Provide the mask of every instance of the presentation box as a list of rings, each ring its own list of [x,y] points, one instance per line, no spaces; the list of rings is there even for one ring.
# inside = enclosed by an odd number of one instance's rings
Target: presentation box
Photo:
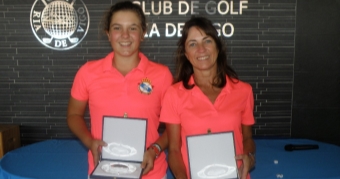
[[[209,134],[186,136],[189,161],[189,168],[191,179],[238,179],[239,177],[235,156],[236,154],[235,149],[233,132],[223,132],[219,133],[211,133]]]
[[[107,146],[102,148],[101,158],[99,164],[95,168],[91,174],[89,179],[137,179],[141,178],[142,172],[141,163],[142,163],[145,150],[146,141],[147,125],[147,120],[142,118],[127,118],[111,116],[103,116],[103,133],[102,137],[104,142],[108,144]]]

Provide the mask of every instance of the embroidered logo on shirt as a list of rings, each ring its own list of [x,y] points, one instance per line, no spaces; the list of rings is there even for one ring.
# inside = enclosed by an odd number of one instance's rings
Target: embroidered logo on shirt
[[[152,90],[153,90],[153,86],[151,84],[151,80],[150,80],[146,78],[142,79],[141,83],[139,83],[139,91],[144,94],[148,94],[147,95],[151,94]]]

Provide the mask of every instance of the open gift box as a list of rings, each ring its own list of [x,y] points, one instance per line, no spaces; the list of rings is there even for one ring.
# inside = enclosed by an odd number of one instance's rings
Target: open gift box
[[[195,135],[187,136],[186,140],[187,144],[189,163],[189,171],[192,179],[237,179],[239,178],[236,160],[235,157],[235,148],[234,141],[233,132],[222,132],[220,133],[212,133],[199,135]]]
[[[103,116],[103,133],[102,137],[103,141],[109,144],[105,147],[102,147],[102,151],[100,161],[91,174],[89,179],[136,179],[141,178],[142,172],[141,164],[143,160],[143,156],[145,151],[146,140],[147,124],[147,120],[139,118],[127,118],[111,116]]]

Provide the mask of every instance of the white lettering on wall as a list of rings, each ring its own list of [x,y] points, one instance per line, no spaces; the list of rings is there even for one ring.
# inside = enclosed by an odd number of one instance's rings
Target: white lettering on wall
[[[177,3],[176,1],[162,0],[158,1],[133,1],[133,3],[140,5],[142,9],[146,16],[174,15],[174,17],[174,18],[179,19],[175,15],[186,16],[189,18],[187,15],[197,15],[202,13],[198,10],[204,8],[206,15],[221,15],[219,16],[227,15],[237,16],[238,15],[243,15],[244,9],[248,9],[248,0],[240,0],[238,7],[233,0],[222,0],[218,1],[212,0],[207,1],[199,0],[190,1],[186,0],[182,0],[178,1],[178,14],[172,14],[176,11],[177,5],[173,6],[173,3]],[[166,38],[175,37],[175,36],[180,37],[182,36],[182,29],[184,25],[184,22],[180,22],[174,23],[170,22],[166,22],[164,26],[159,29],[165,29],[164,34]],[[214,26],[215,26],[218,32],[219,36],[228,37],[232,37],[235,31],[233,24],[229,22],[228,23],[222,22],[214,22]],[[163,34],[159,32],[158,23],[152,23],[149,32],[145,34],[145,37],[150,38],[158,38]],[[214,21],[214,18],[209,19]],[[160,16],[158,19],[162,20]],[[227,16],[226,19],[229,17]]]

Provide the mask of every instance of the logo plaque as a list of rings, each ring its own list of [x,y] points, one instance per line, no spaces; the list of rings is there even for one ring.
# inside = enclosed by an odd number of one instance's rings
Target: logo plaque
[[[67,50],[71,49],[75,47],[83,40],[87,33],[89,28],[90,20],[89,14],[87,9],[85,5],[82,0],[36,0],[33,5],[31,10],[30,17],[30,21],[32,30],[37,39],[45,46],[51,49],[56,50]]]

